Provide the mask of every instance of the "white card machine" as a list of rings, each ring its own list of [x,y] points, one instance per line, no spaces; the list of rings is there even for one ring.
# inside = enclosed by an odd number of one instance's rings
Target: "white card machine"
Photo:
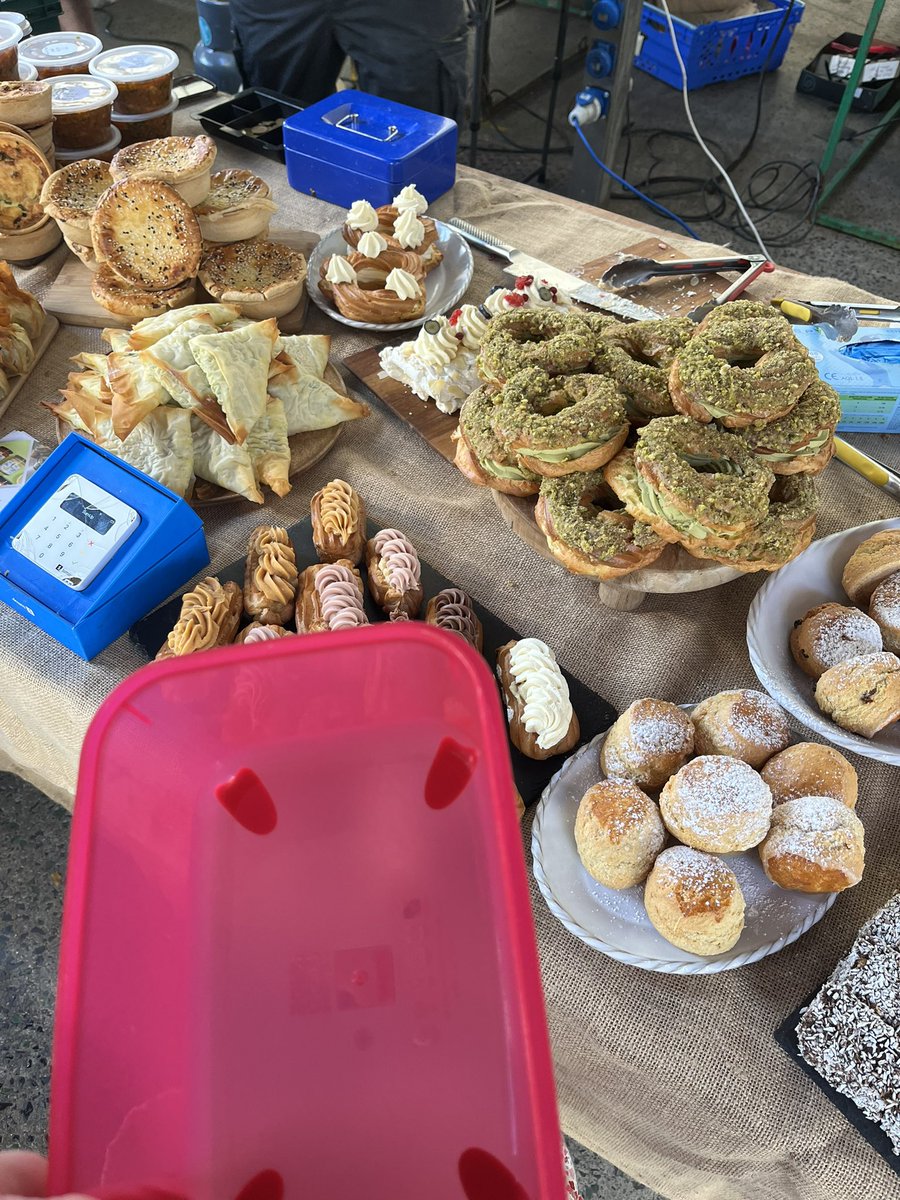
[[[113,558],[141,522],[136,510],[79,474],[71,474],[12,539],[12,547],[30,561],[56,579],[76,591],[84,590]]]

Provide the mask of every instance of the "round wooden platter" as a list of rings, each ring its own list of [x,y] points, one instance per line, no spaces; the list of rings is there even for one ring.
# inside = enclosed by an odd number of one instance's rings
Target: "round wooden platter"
[[[290,436],[291,461],[288,475],[291,480],[314,466],[326,456],[336,442],[344,427],[344,422],[329,428]],[[195,507],[204,507],[208,505],[243,501],[243,497],[207,482],[197,480],[188,501]],[[324,381],[343,394],[345,390],[343,379],[334,365],[329,361],[324,372]],[[62,440],[72,430],[68,424],[57,418],[56,422],[58,442]]]
[[[729,566],[694,558],[680,546],[669,546],[657,560],[649,566],[613,580],[597,580],[599,599],[608,607],[621,611],[631,611],[639,607],[648,593],[670,594],[704,590],[721,585],[739,577],[743,573]],[[492,490],[493,498],[507,525],[529,547],[546,558],[557,561],[549,550],[544,536],[537,524],[534,515],[534,497],[516,497]]]

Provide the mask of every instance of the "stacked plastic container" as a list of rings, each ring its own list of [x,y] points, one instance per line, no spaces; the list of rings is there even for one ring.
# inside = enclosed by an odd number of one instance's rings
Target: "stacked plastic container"
[[[120,135],[122,145],[170,136],[172,132],[172,121],[177,102],[172,96],[172,81],[179,64],[177,53],[167,47],[152,45],[118,47],[101,53],[90,62],[89,72],[98,79],[108,82],[117,88],[117,98],[112,114],[112,124]]]

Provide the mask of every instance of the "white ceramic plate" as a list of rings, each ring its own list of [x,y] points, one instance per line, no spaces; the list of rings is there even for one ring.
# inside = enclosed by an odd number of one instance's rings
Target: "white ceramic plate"
[[[864,756],[900,766],[900,723],[891,726],[871,739],[843,730],[820,711],[814,699],[815,680],[805,675],[795,663],[789,649],[789,636],[793,623],[815,605],[830,602],[850,604],[840,582],[844,566],[858,545],[879,531],[900,528],[900,517],[853,528],[814,542],[795,559],[771,576],[755,597],[748,616],[747,637],[750,659],[758,679],[768,693],[804,725],[835,745]]]
[[[436,222],[438,234],[437,244],[444,256],[440,265],[428,273],[425,280],[426,304],[424,315],[418,319],[396,324],[380,324],[355,321],[341,314],[318,289],[321,263],[332,254],[347,254],[347,246],[340,227],[323,237],[310,255],[308,266],[307,287],[310,297],[318,307],[336,320],[355,328],[384,332],[393,332],[420,326],[430,318],[450,311],[456,307],[471,283],[474,266],[470,247],[457,231],[441,222]]]
[[[710,958],[690,954],[672,945],[657,932],[647,916],[643,902],[643,884],[619,892],[597,883],[582,866],[575,843],[574,826],[581,797],[604,776],[599,768],[599,749],[605,737],[604,731],[568,759],[543,792],[534,821],[532,839],[535,878],[552,913],[577,938],[615,960],[651,971],[675,974],[712,974],[746,965],[782,950],[819,921],[833,904],[837,894],[814,895],[784,890],[767,880],[756,849],[723,857],[740,882],[746,905],[745,926],[737,945],[724,954]]]

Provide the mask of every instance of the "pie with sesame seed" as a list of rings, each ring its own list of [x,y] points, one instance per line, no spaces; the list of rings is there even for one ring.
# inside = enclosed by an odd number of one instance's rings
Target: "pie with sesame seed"
[[[195,215],[185,200],[172,188],[156,179],[128,179],[112,185],[101,198],[91,218],[91,232],[94,249],[100,262],[108,263],[115,273],[132,286],[145,290],[160,291],[174,287],[197,275],[201,254],[201,234]]]
[[[233,243],[215,248],[204,259],[199,271],[200,282],[212,297],[222,303],[236,304],[244,315],[258,320],[286,315],[300,302],[307,273],[307,265],[304,256],[286,245],[259,239]]]
[[[181,307],[192,302],[196,297],[196,281],[192,279],[166,290],[149,290],[130,284],[117,275],[106,262],[99,265],[91,280],[91,293],[96,302],[111,312],[128,318],[133,321],[159,315],[171,308]]]

